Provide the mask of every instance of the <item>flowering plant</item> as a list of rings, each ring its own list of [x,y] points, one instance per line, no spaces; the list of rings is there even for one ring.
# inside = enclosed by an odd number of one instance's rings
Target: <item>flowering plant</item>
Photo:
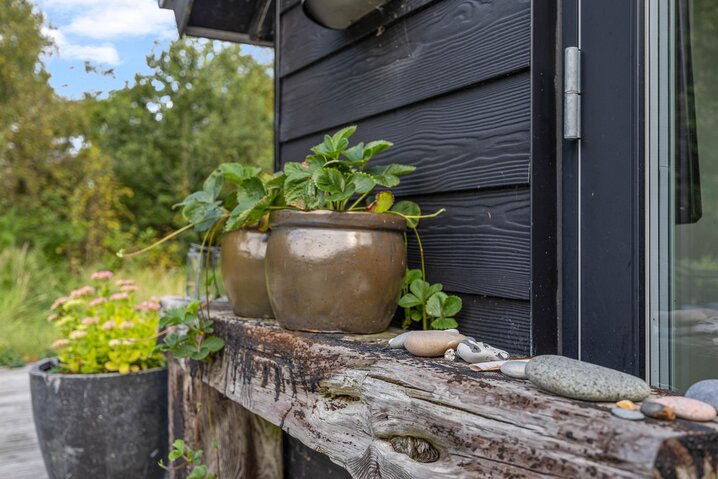
[[[110,372],[125,374],[164,365],[164,359],[161,353],[154,351],[159,321],[159,306],[156,297],[140,303],[136,301],[137,287],[132,280],[118,280],[112,285],[113,272],[101,271],[91,275],[94,285],[85,286],[71,292],[68,296],[57,299],[52,306],[53,313],[48,317],[63,337],[52,344],[60,360],[59,369],[63,372],[88,374]]]

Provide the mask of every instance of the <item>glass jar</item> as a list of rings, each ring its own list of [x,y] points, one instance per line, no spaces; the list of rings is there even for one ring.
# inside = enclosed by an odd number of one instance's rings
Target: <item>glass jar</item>
[[[217,246],[209,247],[196,244],[191,244],[187,256],[186,279],[186,294],[189,298],[196,299],[203,301],[207,299],[211,301],[220,300],[226,300],[226,296],[221,274],[220,255],[221,248]]]

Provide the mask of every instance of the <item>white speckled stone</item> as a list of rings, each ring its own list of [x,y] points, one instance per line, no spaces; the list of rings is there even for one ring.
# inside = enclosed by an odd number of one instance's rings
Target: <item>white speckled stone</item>
[[[642,420],[645,418],[644,414],[637,410],[632,410],[624,409],[619,407],[615,407],[611,409],[612,414],[622,419],[631,420],[635,421],[636,420]]]
[[[641,401],[651,394],[650,387],[641,379],[615,370],[565,357],[550,355],[536,357],[526,364],[526,377],[534,384],[541,389],[557,395],[580,400],[603,402],[613,402],[625,399],[633,401]]]
[[[509,354],[505,351],[493,347],[485,343],[477,341],[472,338],[466,338],[456,349],[458,355],[465,361],[472,364],[477,363],[491,361],[507,360],[509,358]]]

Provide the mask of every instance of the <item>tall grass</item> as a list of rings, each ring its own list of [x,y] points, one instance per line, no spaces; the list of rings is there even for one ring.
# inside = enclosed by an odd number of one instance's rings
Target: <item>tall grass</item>
[[[55,298],[65,295],[71,290],[88,282],[88,278],[94,269],[90,268],[74,274],[69,271],[65,264],[50,264],[42,254],[26,247],[13,247],[0,249],[0,366],[18,366],[53,354],[49,346],[56,337],[53,326],[45,320],[50,313],[50,306]],[[179,269],[160,269],[130,265],[117,272],[117,278],[131,278],[139,285],[139,295],[144,298],[169,294],[183,294],[184,277]]]

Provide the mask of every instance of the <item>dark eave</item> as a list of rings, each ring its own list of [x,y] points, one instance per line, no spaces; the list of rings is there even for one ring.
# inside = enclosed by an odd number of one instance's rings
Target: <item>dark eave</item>
[[[233,42],[265,46],[274,46],[274,10],[275,0],[157,0],[160,7],[174,11],[176,21],[179,34]]]

